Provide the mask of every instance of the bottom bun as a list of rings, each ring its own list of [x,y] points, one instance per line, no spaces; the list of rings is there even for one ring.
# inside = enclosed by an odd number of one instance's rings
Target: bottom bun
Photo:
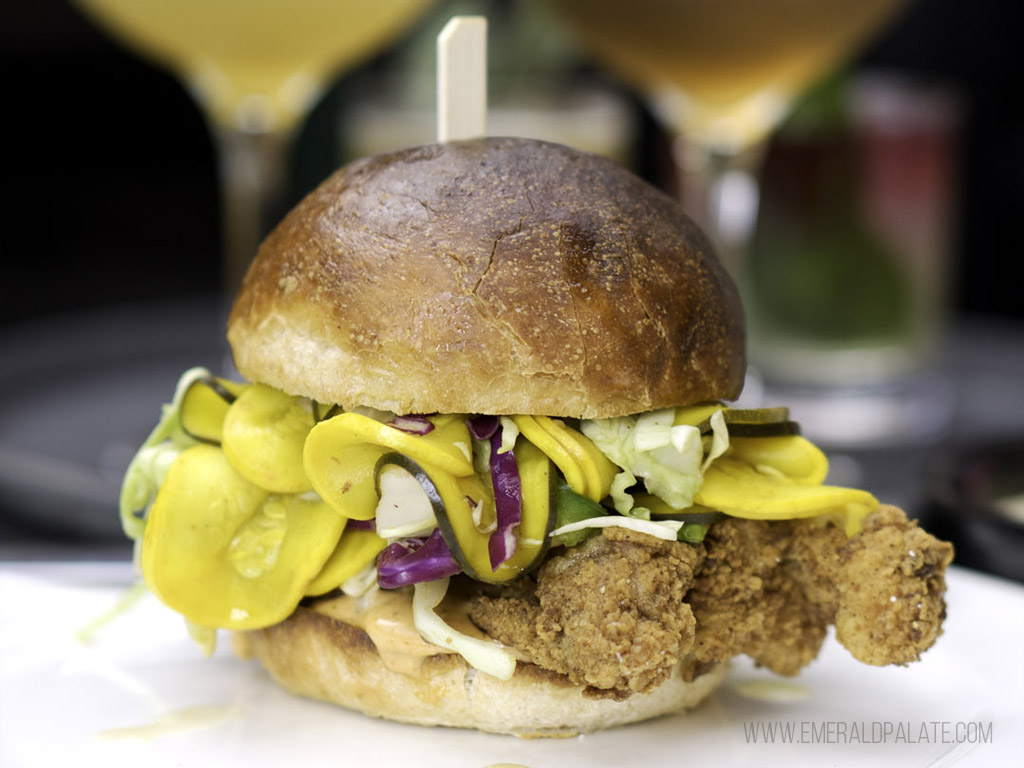
[[[727,670],[723,663],[690,682],[683,680],[681,663],[670,679],[648,694],[634,694],[623,701],[583,696],[583,687],[570,682],[565,676],[520,661],[512,678],[505,682],[469,667],[459,655],[441,652],[424,658],[414,668],[398,671],[386,664],[367,633],[354,625],[302,606],[289,619],[275,626],[246,633],[240,640],[239,654],[256,656],[281,686],[299,695],[329,702],[376,717],[421,725],[461,727],[524,737],[565,737],[634,722],[696,706],[719,685]]]

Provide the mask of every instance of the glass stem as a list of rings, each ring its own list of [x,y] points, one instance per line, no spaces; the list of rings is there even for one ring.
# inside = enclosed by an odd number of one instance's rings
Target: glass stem
[[[736,152],[723,151],[698,145],[678,137],[672,147],[680,177],[679,182],[683,205],[687,212],[704,230],[714,242],[721,260],[737,284],[743,285],[744,263],[757,220],[759,201],[759,173],[763,156],[763,145],[758,145]]]
[[[284,213],[286,195],[285,172],[289,144],[289,135],[276,132],[250,132],[231,128],[217,127],[214,132],[219,158],[222,195],[224,253],[222,267],[225,296],[232,300],[261,241]]]

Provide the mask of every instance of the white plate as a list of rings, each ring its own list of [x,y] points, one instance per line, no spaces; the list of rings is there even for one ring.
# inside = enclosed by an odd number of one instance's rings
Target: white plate
[[[949,575],[947,632],[921,662],[906,668],[871,668],[856,662],[830,637],[820,657],[793,683],[762,685],[774,677],[739,661],[725,686],[694,713],[565,740],[525,740],[450,729],[429,729],[380,721],[287,695],[270,683],[257,664],[236,660],[225,647],[205,660],[185,635],[181,620],[148,595],[95,632],[91,643],[83,644],[75,634],[115,604],[131,577],[126,564],[0,565],[0,766],[88,766],[150,768],[161,766],[369,766],[483,768],[500,762],[541,767],[726,765],[761,766],[1024,766],[1024,588],[956,568]],[[775,729],[775,744],[763,741]]]

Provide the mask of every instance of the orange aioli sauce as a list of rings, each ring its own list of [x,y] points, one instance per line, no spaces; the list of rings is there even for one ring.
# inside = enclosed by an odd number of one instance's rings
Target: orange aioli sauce
[[[320,601],[312,605],[313,610],[361,629],[366,632],[374,644],[384,664],[393,671],[405,674],[416,674],[427,657],[454,652],[422,640],[414,624],[410,588],[387,590],[377,588],[362,597],[341,596]],[[472,623],[468,615],[469,603],[463,598],[447,596],[436,612],[447,624],[460,633],[485,640],[490,639]]]

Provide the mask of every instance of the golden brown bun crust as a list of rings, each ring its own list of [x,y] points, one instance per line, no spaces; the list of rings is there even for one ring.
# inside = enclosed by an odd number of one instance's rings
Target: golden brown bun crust
[[[247,275],[230,317],[228,335],[239,371],[248,378],[327,403],[370,406],[400,413],[462,412],[604,417],[739,395],[745,366],[742,315],[736,290],[702,234],[672,200],[608,160],[552,144],[522,139],[484,139],[421,147],[363,159],[336,172],[297,206],[265,241]]]
[[[301,607],[286,621],[269,628],[246,633],[242,644],[259,659],[279,684],[293,693],[337,704],[373,716],[410,723],[468,728],[527,737],[574,735],[647,719],[697,705],[718,686],[727,671],[724,663],[688,683],[678,673],[650,694],[635,694],[624,701],[583,697],[583,687],[570,684],[564,677],[520,661],[512,678],[506,682],[469,668],[460,656],[445,653],[427,657],[417,674],[394,671],[385,665],[368,635],[361,629],[311,609]]]

